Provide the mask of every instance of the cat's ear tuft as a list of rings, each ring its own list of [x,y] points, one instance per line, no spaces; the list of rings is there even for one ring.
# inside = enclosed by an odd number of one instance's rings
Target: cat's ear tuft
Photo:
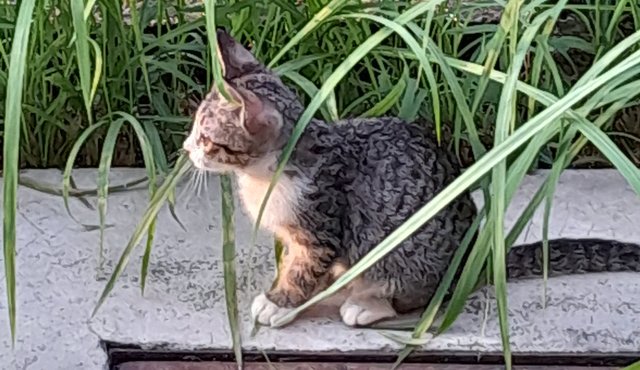
[[[218,42],[219,49],[218,49],[222,57],[224,65],[224,77],[227,79],[233,79],[242,76],[246,74],[255,72],[263,68],[262,64],[254,57],[252,53],[235,40],[230,34],[223,29],[219,28],[216,33]]]

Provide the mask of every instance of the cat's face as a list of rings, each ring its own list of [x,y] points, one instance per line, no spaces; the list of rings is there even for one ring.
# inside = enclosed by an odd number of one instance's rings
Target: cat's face
[[[214,88],[201,103],[198,108],[190,134],[184,142],[183,147],[188,153],[193,165],[198,169],[215,172],[226,172],[240,170],[249,166],[263,155],[273,149],[274,142],[278,138],[284,119],[271,102],[234,83],[233,79],[253,73],[268,73],[264,67],[246,50],[223,31],[218,31],[219,45],[225,68],[225,90],[232,96],[233,100],[228,100]]]

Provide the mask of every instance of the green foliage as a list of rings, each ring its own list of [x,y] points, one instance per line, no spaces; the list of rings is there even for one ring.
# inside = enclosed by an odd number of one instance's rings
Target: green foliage
[[[238,0],[192,6],[183,0],[143,2],[124,19],[121,0],[65,1],[52,0],[34,9],[34,2],[24,0],[20,6],[0,5],[0,90],[4,171],[4,262],[12,333],[15,328],[15,213],[18,166],[65,168],[61,193],[70,215],[67,199],[76,193],[71,189],[71,173],[75,166],[99,166],[97,197],[101,232],[106,226],[105,221],[109,188],[108,175],[111,166],[144,165],[149,182],[150,204],[123,253],[100,298],[96,311],[108,296],[134,248],[148,235],[141,270],[143,291],[151,253],[156,215],[167,200],[173,211],[175,186],[189,166],[183,155],[174,162],[198,102],[211,85],[222,86],[220,66],[214,45],[216,25],[225,27],[251,47],[256,56],[298,88],[308,104],[285,151],[285,162],[307,123],[317,115],[329,120],[353,116],[398,115],[409,119],[424,118],[433,122],[440,141],[455,150],[468,170],[420,210],[333,285],[303,306],[302,310],[340,288],[394,248],[465,189],[480,188],[484,192],[486,208],[476,222],[479,237],[473,242],[470,231],[436,294],[407,340],[399,362],[416,346],[423,343],[458,266],[463,272],[445,311],[441,331],[449,328],[482,275],[495,284],[506,364],[510,365],[504,256],[538,205],[545,201],[545,219],[549,217],[554,188],[562,171],[593,147],[625,176],[635,190],[640,191],[640,173],[624,152],[632,156],[636,150],[617,146],[638,139],[629,131],[610,138],[607,134],[621,111],[638,102],[640,65],[640,11],[636,1],[563,1],[557,2],[509,0],[498,24],[469,24],[468,9],[486,10],[488,4],[443,6],[444,0],[406,1],[309,0],[305,1]],[[237,359],[241,361],[235,283],[232,193],[226,177],[222,179],[223,197],[225,290]],[[543,164],[553,170],[511,230],[504,234],[504,213],[526,172]],[[567,32],[555,32],[557,23],[568,16],[574,26]],[[284,325],[298,313],[297,309],[279,323]],[[403,338],[402,333],[385,333],[391,338]],[[471,252],[465,261],[462,257],[467,247]],[[163,184],[157,187],[157,177],[165,178]],[[275,180],[284,167],[284,161],[278,168]]]

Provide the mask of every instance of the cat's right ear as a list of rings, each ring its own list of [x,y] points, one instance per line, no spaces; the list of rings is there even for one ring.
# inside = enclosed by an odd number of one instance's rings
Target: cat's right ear
[[[235,40],[232,36],[223,29],[218,29],[217,31],[218,49],[222,57],[224,65],[224,77],[227,79],[233,79],[247,74],[257,72],[265,67],[254,57],[252,53]]]

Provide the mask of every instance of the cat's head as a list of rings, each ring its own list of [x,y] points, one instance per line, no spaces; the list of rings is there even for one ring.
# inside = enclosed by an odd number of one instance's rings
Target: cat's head
[[[183,145],[195,167],[202,170],[217,172],[241,170],[256,163],[263,157],[281,148],[290,132],[297,114],[292,114],[300,111],[301,107],[296,95],[281,82],[280,78],[270,71],[247,50],[223,30],[218,30],[217,34],[219,50],[224,63],[224,81],[225,89],[234,99],[228,100],[214,87],[198,107],[191,131]]]

